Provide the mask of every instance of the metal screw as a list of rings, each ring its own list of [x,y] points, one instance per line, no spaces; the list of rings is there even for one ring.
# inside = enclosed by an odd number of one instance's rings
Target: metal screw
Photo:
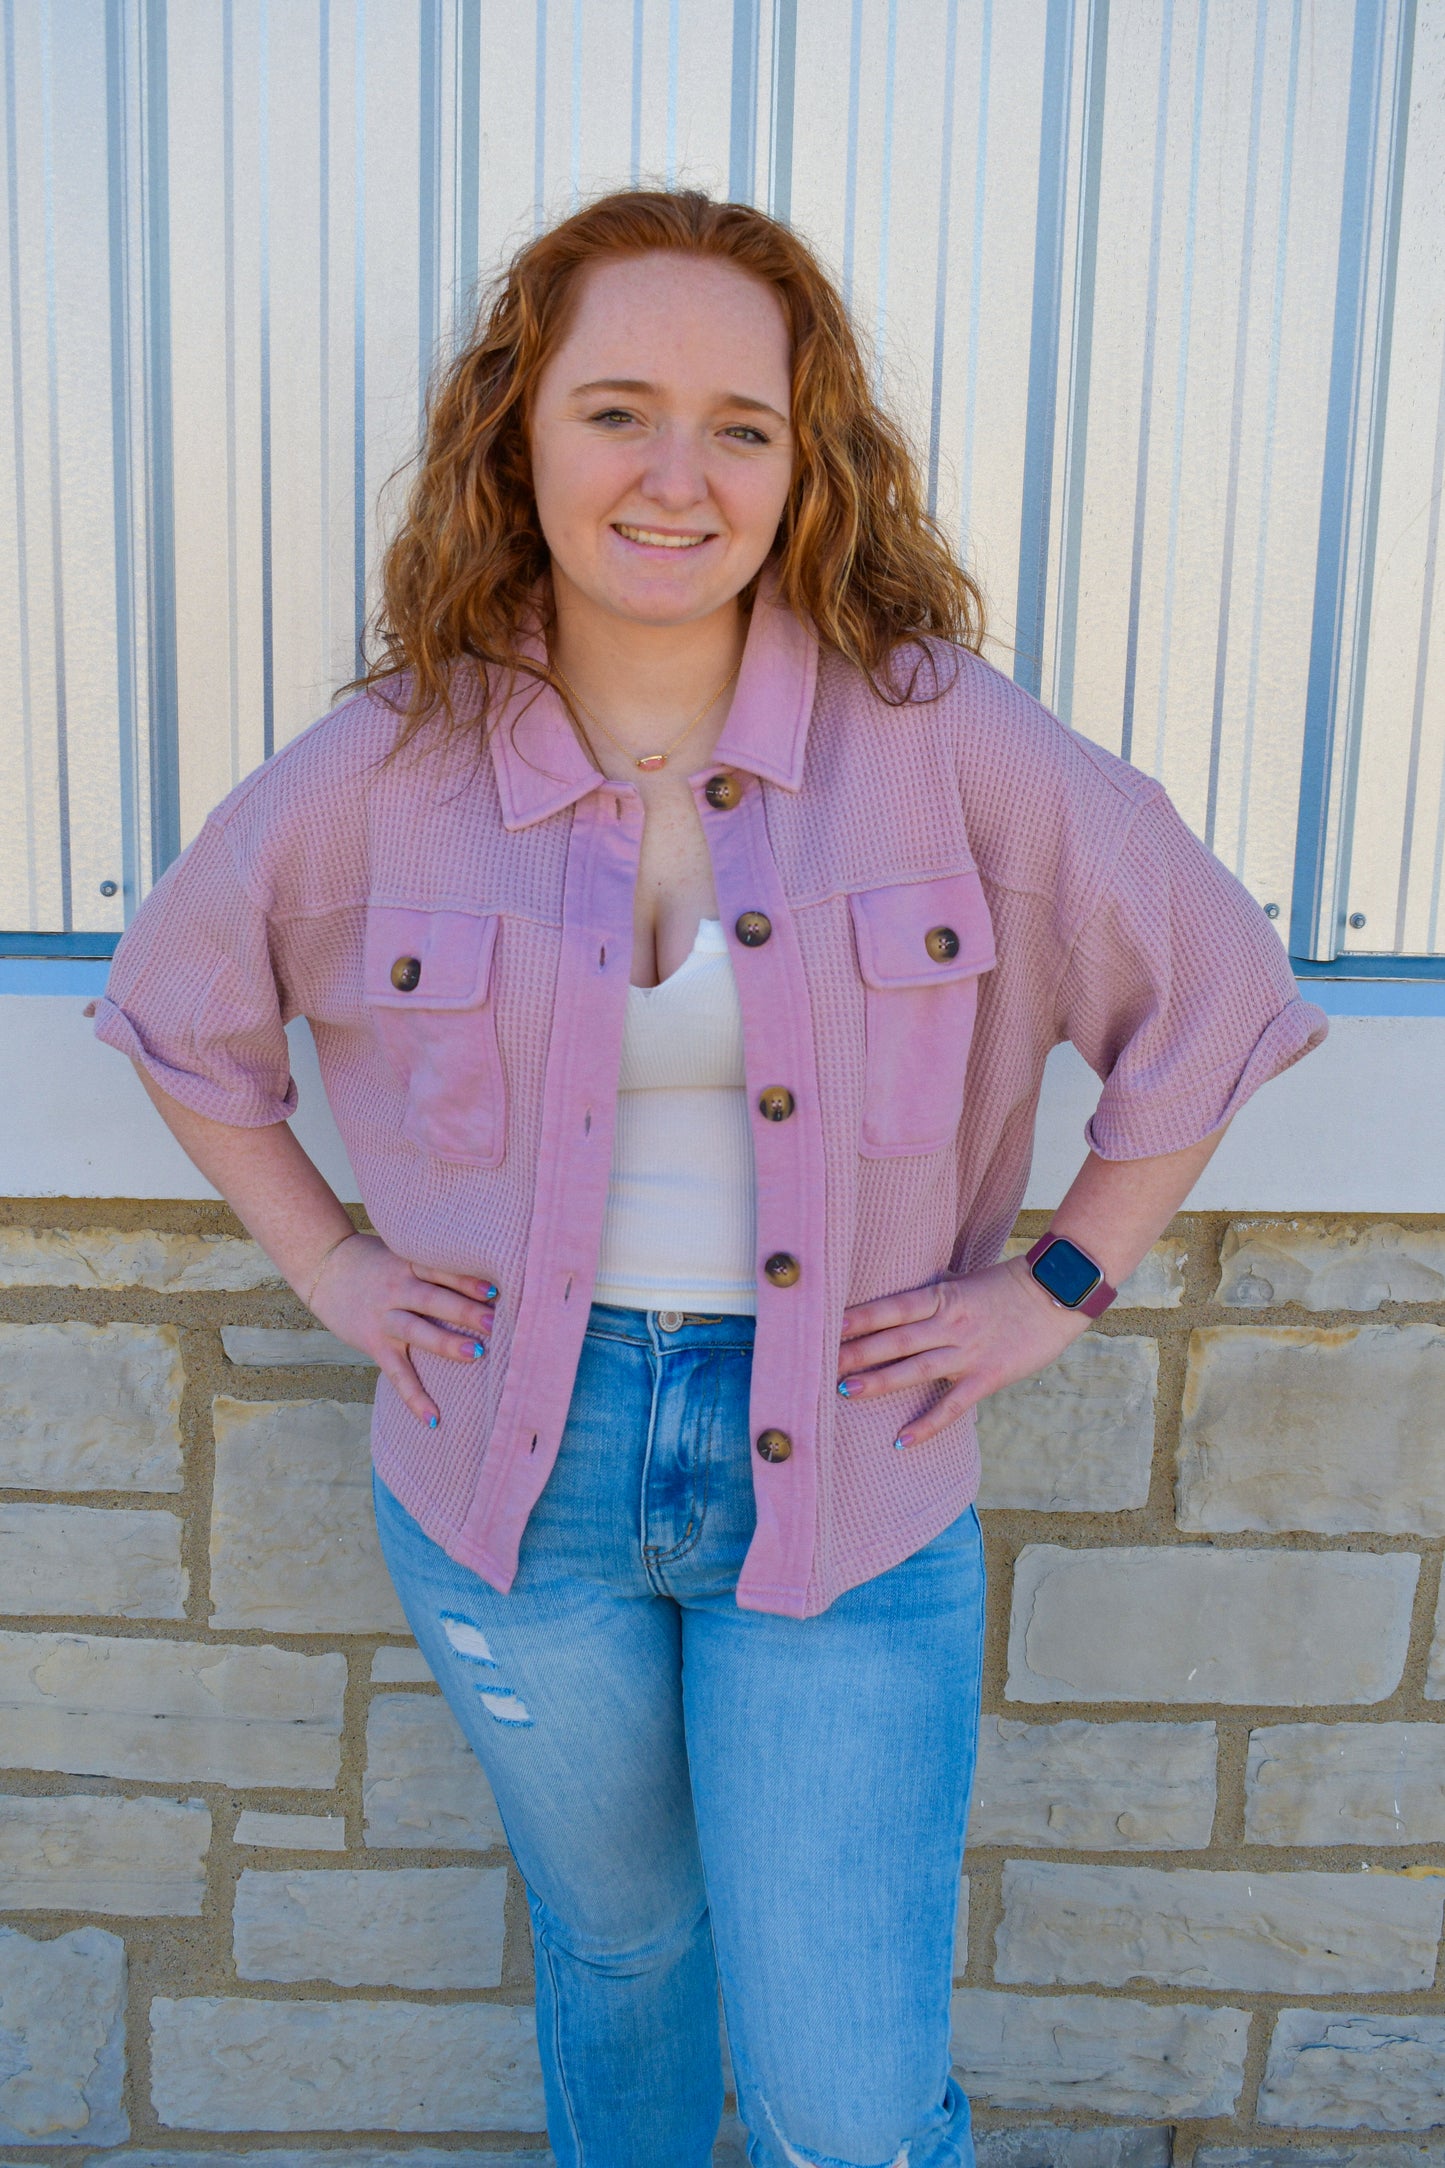
[[[1355,912],[1349,915],[1348,923],[1351,928],[1357,930],[1363,929],[1367,922],[1365,913]]]
[[[104,880],[99,885],[99,891],[102,896],[113,897],[118,893],[118,883],[113,880]]]
[[[1273,920],[1280,916],[1280,907],[1278,903],[1270,902],[1263,907],[1267,917]]]

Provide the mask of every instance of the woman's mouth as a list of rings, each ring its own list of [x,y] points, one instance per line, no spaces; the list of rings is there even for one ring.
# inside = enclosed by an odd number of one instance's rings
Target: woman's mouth
[[[678,551],[692,549],[713,538],[710,533],[670,531],[617,522],[612,527],[625,540],[637,546]]]

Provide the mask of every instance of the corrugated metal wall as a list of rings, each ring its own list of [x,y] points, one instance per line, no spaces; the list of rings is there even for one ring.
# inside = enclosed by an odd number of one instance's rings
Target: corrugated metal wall
[[[4,0],[0,251],[8,337],[0,337],[0,778],[8,806],[0,926],[111,931],[230,783],[317,714],[349,674],[388,506],[381,484],[414,447],[426,371],[464,327],[476,283],[511,245],[600,185],[676,177],[764,203],[795,221],[837,270],[993,612],[991,655],[1077,727],[1162,777],[1200,833],[1280,917],[1298,954],[1445,952],[1445,630],[1431,647],[1445,432],[1445,0],[565,0]]]

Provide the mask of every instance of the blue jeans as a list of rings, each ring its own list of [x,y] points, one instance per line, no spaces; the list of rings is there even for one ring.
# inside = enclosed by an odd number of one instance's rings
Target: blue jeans
[[[445,1555],[379,1482],[375,1493],[383,1552],[415,1637],[488,1776],[530,1900],[548,2130],[560,2168],[707,2168],[724,2101],[716,2003],[719,1979],[739,2103],[754,2168],[973,2168],[968,2102],[949,2072],[951,1954],[979,1704],[984,1585],[981,1532],[972,1506],[920,1551],[803,1621],[738,1608],[732,1591],[754,1525],[748,1408],[753,1320],[735,1316],[662,1330],[659,1313],[593,1306],[559,1458],[525,1530],[514,1587],[505,1596]]]

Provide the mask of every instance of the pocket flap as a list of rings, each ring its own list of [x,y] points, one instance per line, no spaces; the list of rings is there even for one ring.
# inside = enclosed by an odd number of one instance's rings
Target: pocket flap
[[[975,976],[994,967],[996,958],[992,924],[978,872],[973,869],[931,880],[895,883],[852,893],[849,898],[860,969],[865,983],[879,989],[924,986]]]
[[[498,924],[497,915],[479,915],[467,911],[373,904],[368,908],[363,959],[363,991],[368,1004],[425,1009],[466,1009],[486,1002]]]

